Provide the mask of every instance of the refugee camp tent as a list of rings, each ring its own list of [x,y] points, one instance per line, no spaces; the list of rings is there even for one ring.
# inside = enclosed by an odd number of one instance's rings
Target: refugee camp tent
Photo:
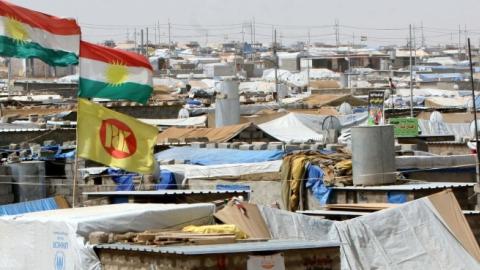
[[[211,221],[215,206],[211,204],[116,204],[91,207],[64,209],[32,213],[15,216],[0,217],[0,270],[53,269],[75,270],[79,269],[100,270],[101,265],[92,247],[86,242],[90,233],[96,231],[117,232],[122,233],[128,231],[142,231],[153,228],[158,229],[174,228],[182,227],[186,224],[203,225]]]
[[[294,239],[336,241],[344,243],[341,248],[341,270],[371,269],[395,269],[399,270],[422,269],[428,270],[443,269],[480,269],[480,250],[473,234],[454,196],[452,191],[445,191],[392,208],[344,221],[331,221],[302,215],[262,206],[261,210],[274,239]]]

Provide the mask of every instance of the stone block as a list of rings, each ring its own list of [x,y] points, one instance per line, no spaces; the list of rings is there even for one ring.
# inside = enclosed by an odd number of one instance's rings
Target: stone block
[[[283,143],[273,142],[272,142],[268,144],[267,149],[270,150],[282,150],[283,148]]]
[[[230,149],[231,147],[231,143],[219,143],[218,146],[218,148],[223,149]]]
[[[253,145],[253,149],[256,150],[266,150],[267,148],[267,143],[265,142],[254,142]]]
[[[242,150],[253,150],[254,146],[255,145],[249,144],[243,144],[239,146],[239,149]]]
[[[210,149],[214,149],[217,148],[217,143],[207,143],[206,146],[206,148]]]
[[[300,150],[300,149],[299,145],[295,144],[286,144],[285,147],[285,151],[288,152],[296,151]]]
[[[233,142],[232,144],[231,142],[230,148],[233,149],[239,149],[240,145],[244,144],[244,142]]]
[[[206,147],[206,143],[202,142],[192,142],[191,145],[192,148],[204,148]]]

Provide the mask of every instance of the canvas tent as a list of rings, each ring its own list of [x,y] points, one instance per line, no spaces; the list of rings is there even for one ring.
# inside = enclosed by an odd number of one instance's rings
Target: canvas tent
[[[302,215],[267,207],[260,208],[274,239],[295,239],[336,241],[344,243],[341,248],[341,270],[370,269],[394,269],[398,270],[423,269],[427,270],[446,269],[480,269],[480,249],[472,232],[451,190],[439,193],[410,202],[397,207],[380,211],[345,221],[332,221]]]
[[[185,224],[203,225],[211,222],[215,206],[211,204],[117,204],[91,207],[47,211],[15,216],[0,217],[0,270],[48,269],[79,270],[81,269],[100,270],[101,266],[92,246],[87,243],[89,233],[96,231],[118,232],[122,233],[128,231],[143,231],[149,229],[176,228],[185,226]]]

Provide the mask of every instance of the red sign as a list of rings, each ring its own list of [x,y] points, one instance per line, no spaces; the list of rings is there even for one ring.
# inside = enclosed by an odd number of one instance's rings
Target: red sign
[[[137,144],[135,136],[132,130],[124,123],[116,119],[107,119],[102,121],[102,123],[99,134],[101,142],[104,148],[108,154],[115,158],[119,159],[126,158],[134,154],[137,148]]]

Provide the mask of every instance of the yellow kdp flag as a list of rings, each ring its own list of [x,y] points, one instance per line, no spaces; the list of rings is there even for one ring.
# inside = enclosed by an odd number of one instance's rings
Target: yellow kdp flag
[[[157,138],[158,132],[157,128],[141,122],[132,117],[113,111],[102,106],[84,99],[78,98],[77,121],[77,127],[78,141],[77,146],[78,156],[84,158],[88,159],[113,167],[124,169],[130,172],[135,172],[147,174],[153,172],[156,165],[153,155],[153,148]]]

